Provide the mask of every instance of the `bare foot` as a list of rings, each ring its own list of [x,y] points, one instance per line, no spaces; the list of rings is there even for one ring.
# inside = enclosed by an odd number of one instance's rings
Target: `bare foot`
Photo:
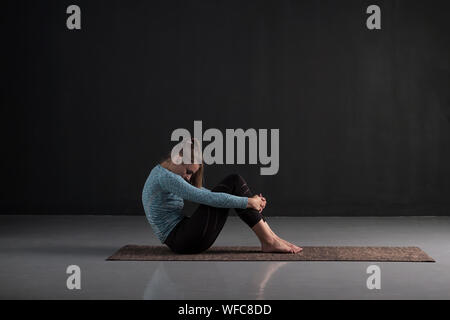
[[[271,234],[272,232],[273,237],[284,243],[294,249],[294,253],[297,253],[303,250],[303,248],[297,246],[279,237],[270,229]]]
[[[294,253],[302,252],[303,248],[297,246],[283,239],[282,239],[275,234],[268,226],[267,222],[265,222],[269,230],[273,237],[279,241],[280,241],[292,248],[294,251]]]
[[[279,241],[281,241],[292,248],[293,248],[295,254],[296,253],[300,252],[304,249],[291,243],[285,240],[280,238],[276,235],[275,236]]]
[[[276,238],[273,238],[272,240],[268,242],[261,245],[261,250],[264,252],[272,252],[291,253],[295,253],[295,249]]]

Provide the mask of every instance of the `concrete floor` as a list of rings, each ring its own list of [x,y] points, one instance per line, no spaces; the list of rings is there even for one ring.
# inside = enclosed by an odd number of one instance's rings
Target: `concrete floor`
[[[147,261],[143,262],[105,261],[107,257],[126,244],[160,245],[144,216],[45,216],[9,215],[0,217],[0,299],[249,299],[450,299],[450,217],[306,217],[302,218],[268,217],[268,221],[274,231],[282,237],[301,246],[328,246],[332,245],[369,246],[418,246],[435,259],[437,263],[379,262],[249,262],[170,262]],[[215,245],[259,245],[257,238],[239,218],[231,215]],[[78,265],[81,269],[81,290],[68,290],[66,284],[67,277],[66,270],[69,265]],[[369,276],[366,272],[367,267],[374,264],[381,268],[381,290],[369,290],[365,284]]]

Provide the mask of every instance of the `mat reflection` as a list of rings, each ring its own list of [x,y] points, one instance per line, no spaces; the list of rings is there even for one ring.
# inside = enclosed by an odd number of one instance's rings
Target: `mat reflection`
[[[210,299],[265,299],[265,295],[268,291],[271,278],[283,266],[289,262],[285,261],[262,261],[252,262],[246,261],[220,262],[212,261],[208,262],[178,261],[160,261],[148,282],[142,298],[146,300],[161,299],[201,299],[210,294]]]

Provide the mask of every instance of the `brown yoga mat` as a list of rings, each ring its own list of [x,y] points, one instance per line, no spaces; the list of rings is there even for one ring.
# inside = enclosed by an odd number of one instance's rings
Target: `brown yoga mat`
[[[347,246],[331,247],[325,246],[309,247],[305,246],[301,252],[296,254],[282,253],[265,253],[261,252],[260,247],[236,246],[214,246],[203,252],[198,254],[178,254],[174,253],[166,246],[126,245],[105,260],[141,261],[360,261],[415,262],[436,262],[418,247],[363,247]]]

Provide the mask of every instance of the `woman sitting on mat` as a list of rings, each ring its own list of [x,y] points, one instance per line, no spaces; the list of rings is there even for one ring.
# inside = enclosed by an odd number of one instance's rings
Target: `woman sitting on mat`
[[[270,229],[262,212],[266,205],[266,199],[261,195],[253,195],[244,179],[239,174],[230,174],[211,190],[202,187],[203,175],[203,162],[200,154],[194,154],[200,148],[194,148],[194,143],[199,143],[194,139],[186,141],[191,149],[191,160],[189,165],[182,162],[183,150],[181,150],[178,159],[173,159],[170,155],[152,169],[145,183],[142,194],[142,200],[146,216],[153,230],[161,242],[166,245],[175,253],[186,254],[200,253],[210,248],[217,238],[227,219],[230,208],[235,208],[238,215],[254,232],[261,243],[261,251],[267,252],[298,253],[303,249],[280,238]],[[183,214],[184,199],[200,204],[190,217]],[[194,161],[195,157],[202,161]]]

